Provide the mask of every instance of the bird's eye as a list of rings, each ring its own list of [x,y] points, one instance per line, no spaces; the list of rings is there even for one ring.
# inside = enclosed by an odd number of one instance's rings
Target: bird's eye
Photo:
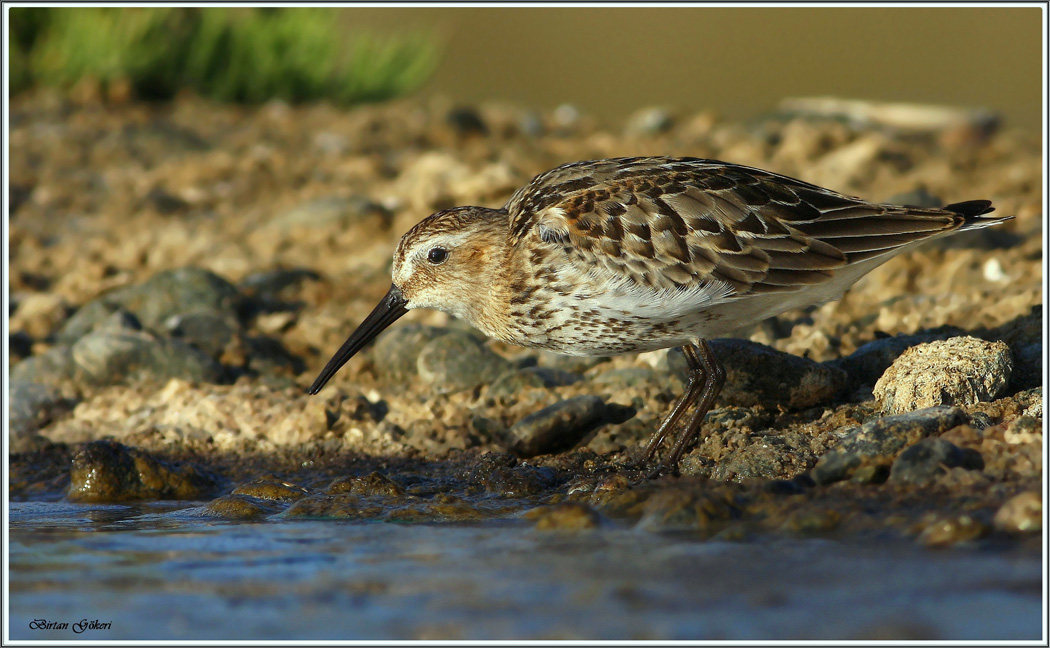
[[[435,266],[442,263],[448,258],[448,251],[439,247],[434,247],[428,253],[428,261]]]

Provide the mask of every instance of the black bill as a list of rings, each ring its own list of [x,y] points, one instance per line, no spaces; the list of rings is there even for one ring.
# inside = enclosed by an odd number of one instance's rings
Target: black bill
[[[405,314],[408,310],[405,306],[407,302],[399,288],[392,284],[387,294],[344,343],[322,370],[308,391],[309,394],[317,394],[346,362],[387,327]]]

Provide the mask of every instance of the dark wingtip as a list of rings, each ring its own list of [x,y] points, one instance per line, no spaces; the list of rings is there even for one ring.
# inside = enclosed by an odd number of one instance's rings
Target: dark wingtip
[[[961,215],[968,219],[974,218],[991,212],[995,210],[990,200],[971,200],[952,204],[945,206],[944,209]]]

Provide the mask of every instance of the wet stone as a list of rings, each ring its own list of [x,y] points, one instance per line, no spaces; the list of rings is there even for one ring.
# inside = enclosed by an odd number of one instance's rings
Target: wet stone
[[[37,433],[52,421],[71,410],[72,402],[63,399],[61,393],[53,387],[46,384],[11,381],[8,393],[10,410],[9,415],[9,452],[14,453],[36,450],[48,441]]]
[[[817,485],[824,485],[848,479],[862,463],[862,458],[859,454],[837,451],[831,451],[822,456],[810,472],[811,477]]]
[[[637,528],[648,531],[657,532],[688,531],[694,530],[709,531],[715,523],[724,522],[739,516],[740,511],[727,491],[703,493],[682,489],[667,489],[654,492],[643,504],[641,517],[637,524]]]
[[[902,449],[926,437],[936,436],[967,421],[965,411],[955,407],[939,406],[902,414],[882,417],[866,423],[847,432],[833,449],[848,453],[856,453],[863,457],[873,457],[894,456]]]
[[[885,413],[898,414],[938,405],[965,405],[994,400],[1006,390],[1013,367],[1013,361],[1009,347],[1004,342],[989,342],[971,337],[956,337],[948,340],[927,343],[910,348],[900,355],[877,382],[874,389],[876,401]]]
[[[480,487],[487,493],[500,495],[504,497],[521,497],[540,494],[553,486],[556,480],[554,472],[548,468],[541,468],[519,463],[513,455],[506,453],[486,453],[479,460],[467,477],[468,481]]]
[[[420,351],[417,361],[417,372],[423,384],[431,386],[436,393],[454,393],[490,383],[513,367],[508,361],[481,344],[475,336],[464,332],[452,331],[427,343]]]
[[[336,495],[318,495],[305,497],[295,501],[281,515],[281,517],[307,519],[334,519],[373,520],[380,519],[388,511],[388,507],[373,503],[357,495],[345,493]]]
[[[58,334],[59,341],[68,344],[74,342],[92,330],[115,311],[124,310],[131,312],[139,319],[144,327],[156,331],[165,331],[165,323],[172,317],[183,313],[198,312],[212,312],[228,321],[236,321],[242,298],[236,287],[212,272],[191,266],[158,273],[143,283],[114,290],[84,305],[67,321]]]
[[[205,514],[226,519],[237,520],[258,520],[276,513],[281,509],[271,501],[242,494],[235,493],[220,497],[208,503],[204,510]]]
[[[547,367],[534,366],[507,372],[499,376],[490,386],[489,393],[494,396],[501,397],[511,396],[523,390],[533,388],[549,388],[573,384],[580,381],[582,377],[577,374]]]
[[[944,439],[936,438],[926,438],[907,448],[896,458],[891,467],[890,482],[923,485],[931,483],[938,477],[946,473],[949,468],[960,467],[970,470],[981,470],[985,466],[981,455],[975,450],[961,448]]]
[[[205,498],[218,487],[217,478],[191,464],[174,464],[158,460],[141,450],[110,441],[94,441],[74,456],[70,473],[71,481],[68,493],[69,500],[84,502],[111,502],[147,499],[192,500]]]
[[[862,465],[853,472],[850,478],[850,482],[858,484],[881,484],[886,482],[889,477],[891,465],[885,462],[872,462]]]
[[[601,516],[593,509],[585,504],[574,502],[565,502],[557,504],[534,508],[527,512],[524,517],[534,521],[536,530],[555,531],[578,531],[598,528],[601,524]]]
[[[294,501],[308,494],[307,490],[293,484],[271,480],[258,480],[237,486],[233,491],[233,495],[242,495],[262,500],[275,501]]]
[[[920,522],[920,532],[917,539],[920,544],[930,547],[945,547],[978,539],[984,537],[991,531],[991,526],[982,520],[968,514],[935,514],[929,515]]]
[[[606,421],[607,407],[601,398],[591,395],[586,395],[563,400],[527,416],[516,423],[507,431],[507,448],[520,456],[527,457],[557,452],[571,448],[584,438],[587,434]]]
[[[996,512],[992,523],[996,529],[1010,533],[1037,533],[1041,531],[1042,525],[1042,495],[1037,491],[1026,491],[1012,497],[1005,502]]]
[[[747,340],[728,338],[708,340],[712,350],[726,371],[726,381],[715,404],[749,407],[757,404],[771,409],[781,406],[797,409],[804,409],[830,400],[846,387],[847,375],[840,369],[787,353]],[[684,356],[678,348],[668,353],[668,366],[685,381],[689,371]]]
[[[325,492],[331,495],[346,493],[363,496],[377,496],[399,498],[405,495],[404,489],[386,476],[378,472],[373,472],[365,476],[346,476],[338,478],[329,485]]]
[[[841,515],[835,510],[816,508],[804,508],[792,512],[780,527],[781,531],[797,535],[810,535],[824,533],[834,530],[841,521]]]

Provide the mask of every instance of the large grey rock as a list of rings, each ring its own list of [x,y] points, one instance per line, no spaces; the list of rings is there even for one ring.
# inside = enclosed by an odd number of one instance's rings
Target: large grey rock
[[[124,384],[141,381],[162,382],[175,378],[199,382],[219,382],[221,375],[221,367],[201,352],[177,341],[157,337],[141,331],[127,330],[121,331],[101,330],[86,334],[73,345],[71,350],[77,379],[87,384],[98,386]]]
[[[513,368],[512,364],[480,343],[474,335],[459,331],[452,331],[427,343],[420,351],[416,364],[419,377],[424,384],[431,386],[436,393],[453,393],[490,383],[502,374]]]
[[[594,396],[580,396],[561,401],[525,417],[513,425],[507,432],[507,448],[520,456],[527,457],[556,452],[573,447],[591,431],[606,421],[607,407],[600,397]]]
[[[65,324],[57,334],[58,342],[71,345],[116,312],[125,311],[132,313],[145,328],[158,332],[167,331],[170,318],[184,314],[209,312],[236,327],[242,298],[236,287],[212,272],[197,267],[185,267],[158,273],[141,284],[121,288],[105,294],[81,307]]]
[[[861,426],[848,431],[833,449],[846,453],[855,453],[863,457],[887,457],[894,456],[902,449],[917,442],[923,438],[937,436],[950,429],[967,422],[965,411],[955,407],[939,406],[898,415],[888,416],[867,422]]]
[[[377,378],[387,385],[400,384],[413,379],[418,375],[417,363],[420,352],[431,341],[448,333],[450,329],[410,323],[393,327],[378,337],[374,345],[371,354]]]
[[[726,381],[716,403],[719,407],[725,405],[748,407],[759,405],[766,407],[784,406],[793,409],[804,409],[831,400],[846,387],[846,375],[842,370],[746,340],[727,338],[709,340],[713,352],[726,371]],[[668,353],[668,366],[685,381],[688,371],[684,354],[677,348]]]

